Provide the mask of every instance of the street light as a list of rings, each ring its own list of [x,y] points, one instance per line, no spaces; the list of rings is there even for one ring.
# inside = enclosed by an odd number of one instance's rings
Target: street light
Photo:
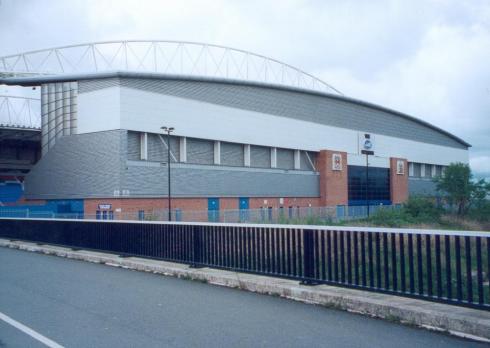
[[[174,127],[168,127],[164,126],[160,128],[167,134],[167,152],[168,180],[168,221],[172,221],[171,212],[171,178],[170,161],[171,163],[170,154],[170,133],[174,132]]]
[[[365,134],[365,139],[363,145],[364,150],[361,150],[361,154],[365,154],[366,156],[366,163],[365,172],[366,176],[365,193],[365,197],[367,209],[367,217],[369,218],[370,214],[369,197],[369,155],[374,155],[374,151],[371,150],[373,146],[373,144],[370,138],[370,134]]]

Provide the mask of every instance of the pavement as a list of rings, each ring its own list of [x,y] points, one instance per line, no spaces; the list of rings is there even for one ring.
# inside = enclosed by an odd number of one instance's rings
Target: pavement
[[[307,304],[282,298],[146,272],[138,272],[118,267],[109,267],[98,264],[0,247],[0,313],[29,328],[43,337],[66,347],[198,347],[301,347],[305,346],[352,347],[479,347],[485,344],[426,330],[322,306]],[[0,320],[0,347],[40,347],[44,345],[10,324]]]

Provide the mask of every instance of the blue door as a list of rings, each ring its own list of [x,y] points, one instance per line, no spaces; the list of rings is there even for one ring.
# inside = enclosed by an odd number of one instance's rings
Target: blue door
[[[219,198],[208,198],[208,221],[213,222],[218,222],[219,220]]]
[[[248,221],[249,219],[249,210],[248,212],[249,206],[249,198],[247,197],[243,197],[239,198],[239,213],[240,221],[243,222]]]

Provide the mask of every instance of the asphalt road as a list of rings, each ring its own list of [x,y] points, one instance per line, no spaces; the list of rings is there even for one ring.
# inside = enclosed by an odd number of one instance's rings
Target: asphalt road
[[[481,346],[477,343],[423,330],[404,326],[349,313],[253,293],[168,277],[9,249],[0,247],[0,314],[5,315],[63,346],[70,347],[309,347],[448,347]],[[41,343],[13,326],[0,319],[0,347],[44,347]]]

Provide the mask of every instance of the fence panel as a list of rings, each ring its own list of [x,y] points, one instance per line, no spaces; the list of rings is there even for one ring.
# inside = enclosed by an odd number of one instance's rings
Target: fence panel
[[[490,232],[421,231],[394,229],[331,227],[323,226],[179,223],[110,221],[89,220],[0,218],[0,238],[66,246],[77,249],[86,249],[186,263],[193,266],[205,266],[300,280],[304,284],[329,284],[412,297],[490,310],[490,291],[489,286],[490,264]]]

